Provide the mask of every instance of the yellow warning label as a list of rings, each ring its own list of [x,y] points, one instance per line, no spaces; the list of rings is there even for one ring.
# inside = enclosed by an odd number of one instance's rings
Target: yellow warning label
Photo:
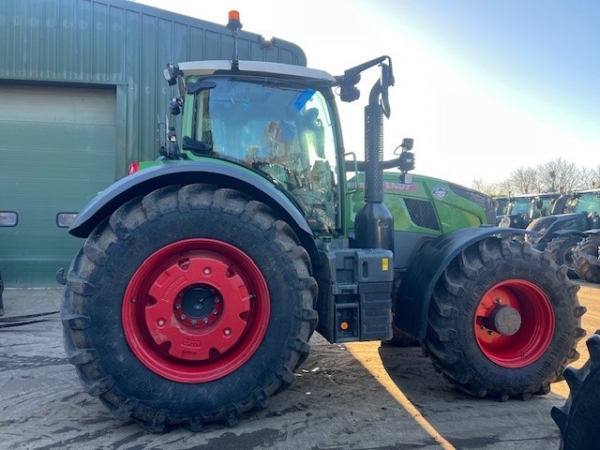
[[[382,271],[388,271],[389,269],[389,259],[387,258],[382,258]]]

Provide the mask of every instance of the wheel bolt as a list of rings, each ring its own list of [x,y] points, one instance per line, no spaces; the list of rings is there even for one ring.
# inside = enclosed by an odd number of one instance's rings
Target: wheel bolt
[[[203,272],[205,275],[209,275],[211,273],[211,269],[207,267],[207,268],[204,269]]]
[[[228,328],[227,327],[224,331],[224,333],[227,337],[228,336],[231,334],[231,330]]]
[[[191,321],[191,324],[195,326],[197,323],[197,322],[195,319]]]
[[[185,320],[186,319],[186,315],[184,314],[183,313],[180,317],[181,320]]]
[[[162,327],[163,325],[164,327],[165,321],[164,319],[159,319],[157,323],[158,323],[158,325]]]
[[[177,309],[181,309],[181,304],[177,303],[176,305],[175,303],[175,308]]]
[[[215,308],[212,312],[213,315],[217,315],[218,313],[218,312]]]
[[[209,322],[209,320],[206,316],[203,320],[203,321],[205,324]]]

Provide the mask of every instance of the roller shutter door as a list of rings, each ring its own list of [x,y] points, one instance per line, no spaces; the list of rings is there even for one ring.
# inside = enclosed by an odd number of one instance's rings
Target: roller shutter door
[[[60,266],[67,269],[71,260],[84,241],[70,236],[65,228],[58,228],[56,219],[59,212],[77,212],[98,192],[114,181],[115,172],[116,124],[116,90],[14,85],[0,84],[0,211],[14,211],[18,213],[18,224],[12,228],[0,227],[0,270],[6,286],[58,286],[54,280],[54,274]]]

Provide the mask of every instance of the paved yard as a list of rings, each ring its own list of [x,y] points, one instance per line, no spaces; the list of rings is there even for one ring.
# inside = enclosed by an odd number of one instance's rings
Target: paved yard
[[[58,312],[62,290],[10,290],[5,291],[5,316],[0,319],[0,411],[0,449],[211,449],[226,450],[259,449],[321,450],[330,449],[517,449],[521,450],[558,448],[558,430],[549,414],[551,406],[563,403],[568,391],[564,382],[555,384],[552,393],[526,402],[513,400],[502,403],[491,400],[476,400],[456,390],[439,375],[418,348],[398,348],[382,346],[378,343],[329,344],[317,335],[312,339],[312,354],[298,372],[291,388],[274,397],[268,410],[245,415],[238,426],[230,428],[220,425],[212,425],[197,433],[179,429],[160,435],[149,434],[133,422],[122,422],[113,418],[99,401],[83,392],[74,369],[67,361],[62,346],[62,330]],[[579,300],[589,308],[583,323],[589,334],[600,328],[599,289],[594,285],[583,283]],[[576,365],[582,365],[589,356],[583,339],[580,343],[582,358]],[[19,319],[20,325],[12,327],[14,316],[50,314]]]

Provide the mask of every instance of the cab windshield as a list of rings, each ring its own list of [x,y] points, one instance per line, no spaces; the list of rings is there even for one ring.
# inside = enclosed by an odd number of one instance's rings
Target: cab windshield
[[[599,212],[600,194],[596,192],[592,193],[584,193],[576,199],[576,203],[572,211],[577,213],[580,212]]]
[[[203,149],[205,154],[232,160],[251,167],[282,187],[301,207],[312,229],[320,233],[331,233],[336,228],[337,204],[336,148],[334,131],[327,101],[321,92],[298,85],[284,84],[279,81],[270,82],[263,79],[242,81],[238,78],[215,77],[203,80],[211,87],[195,93],[191,142],[196,143],[192,147]]]

